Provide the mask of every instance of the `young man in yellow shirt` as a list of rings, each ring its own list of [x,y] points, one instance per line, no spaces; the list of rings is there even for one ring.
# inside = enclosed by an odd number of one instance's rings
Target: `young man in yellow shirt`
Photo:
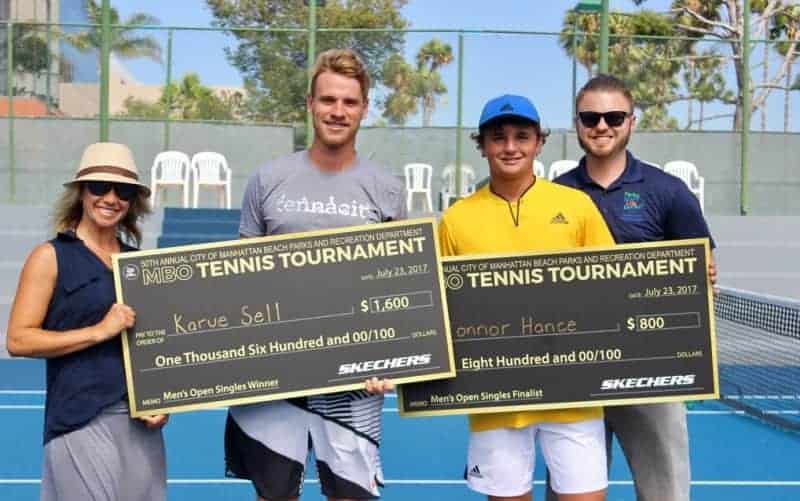
[[[537,109],[526,97],[503,95],[487,102],[481,115],[478,134],[473,136],[490,169],[490,183],[472,195],[454,204],[443,215],[439,229],[443,255],[454,255],[559,250],[589,246],[611,246],[614,241],[600,213],[590,198],[582,192],[552,183],[534,175],[533,163],[546,141]],[[539,444],[552,477],[552,483],[561,501],[600,501],[605,499],[607,484],[603,416],[601,407],[575,409],[510,412],[470,416],[470,437],[466,473],[469,488],[487,495],[490,501],[531,501],[535,442]]]

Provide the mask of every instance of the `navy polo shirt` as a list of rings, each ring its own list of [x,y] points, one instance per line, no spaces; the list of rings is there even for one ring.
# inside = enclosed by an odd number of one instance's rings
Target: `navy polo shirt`
[[[588,194],[600,210],[617,243],[632,243],[693,238],[711,237],[697,198],[692,194],[682,180],[635,158],[631,153],[627,152],[626,166],[621,176],[605,189],[596,183],[588,175],[584,157],[576,168],[556,178],[555,182],[578,189]],[[712,249],[715,243],[711,240]]]

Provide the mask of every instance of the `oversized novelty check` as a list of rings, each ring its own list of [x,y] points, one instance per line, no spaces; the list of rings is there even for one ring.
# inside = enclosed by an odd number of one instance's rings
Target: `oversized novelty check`
[[[118,300],[135,308],[137,323],[122,336],[131,412],[134,416],[247,403],[361,388],[368,377],[388,377],[399,383],[452,377],[455,373],[433,218],[401,222],[118,254],[113,257]]]
[[[457,378],[407,385],[400,389],[400,412],[405,415],[431,415],[544,409],[718,398],[718,385],[712,302],[707,273],[709,254],[708,240],[700,239],[648,244],[619,245],[611,249],[495,257],[445,258],[443,265],[451,327],[455,346]]]

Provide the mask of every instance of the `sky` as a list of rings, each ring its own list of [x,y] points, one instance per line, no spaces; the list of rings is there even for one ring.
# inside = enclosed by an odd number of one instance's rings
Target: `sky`
[[[558,45],[555,36],[487,35],[468,34],[464,40],[463,123],[470,126],[476,123],[483,103],[495,96],[506,93],[527,95],[537,105],[545,125],[551,128],[569,128],[572,93],[572,62]],[[575,6],[577,0],[410,0],[401,12],[414,29],[460,29],[515,30],[534,32],[559,32],[566,11]],[[197,72],[205,85],[242,86],[241,76],[226,60],[223,48],[235,44],[235,39],[220,32],[175,32],[173,43],[173,81],[190,72]],[[164,26],[210,27],[213,18],[204,0],[110,0],[124,18],[134,12],[146,12],[156,16]],[[456,124],[458,67],[455,61],[441,70],[448,92],[434,113],[434,125],[452,126]],[[136,79],[144,83],[159,84],[165,81],[166,67],[143,60],[133,60],[124,63]],[[407,60],[412,61],[419,47],[433,36],[451,44],[455,54],[459,45],[456,34],[414,33],[407,35],[405,53]],[[768,128],[782,130],[782,96],[775,93],[768,108]],[[638,9],[631,0],[610,0],[611,10],[631,11]],[[680,103],[671,111],[684,126],[687,116],[687,103]],[[663,11],[669,8],[670,0],[648,0],[646,8]],[[794,130],[800,129],[800,92],[793,102]],[[730,129],[730,119],[722,119],[705,126],[709,128]],[[380,108],[372,105],[366,124],[380,119]],[[577,67],[577,86],[588,78],[584,69]],[[373,104],[386,95],[379,89],[371,95]],[[166,48],[166,33],[154,32],[156,36]],[[409,119],[408,126],[420,125],[419,115]],[[727,111],[711,106],[706,113],[711,114]]]

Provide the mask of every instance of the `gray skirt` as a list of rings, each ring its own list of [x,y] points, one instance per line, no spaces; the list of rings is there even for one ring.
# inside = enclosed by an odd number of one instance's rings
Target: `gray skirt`
[[[164,443],[160,429],[148,429],[142,421],[130,418],[127,403],[121,402],[108,408],[84,427],[51,440],[45,445],[40,501],[161,501],[166,499],[166,473]]]

